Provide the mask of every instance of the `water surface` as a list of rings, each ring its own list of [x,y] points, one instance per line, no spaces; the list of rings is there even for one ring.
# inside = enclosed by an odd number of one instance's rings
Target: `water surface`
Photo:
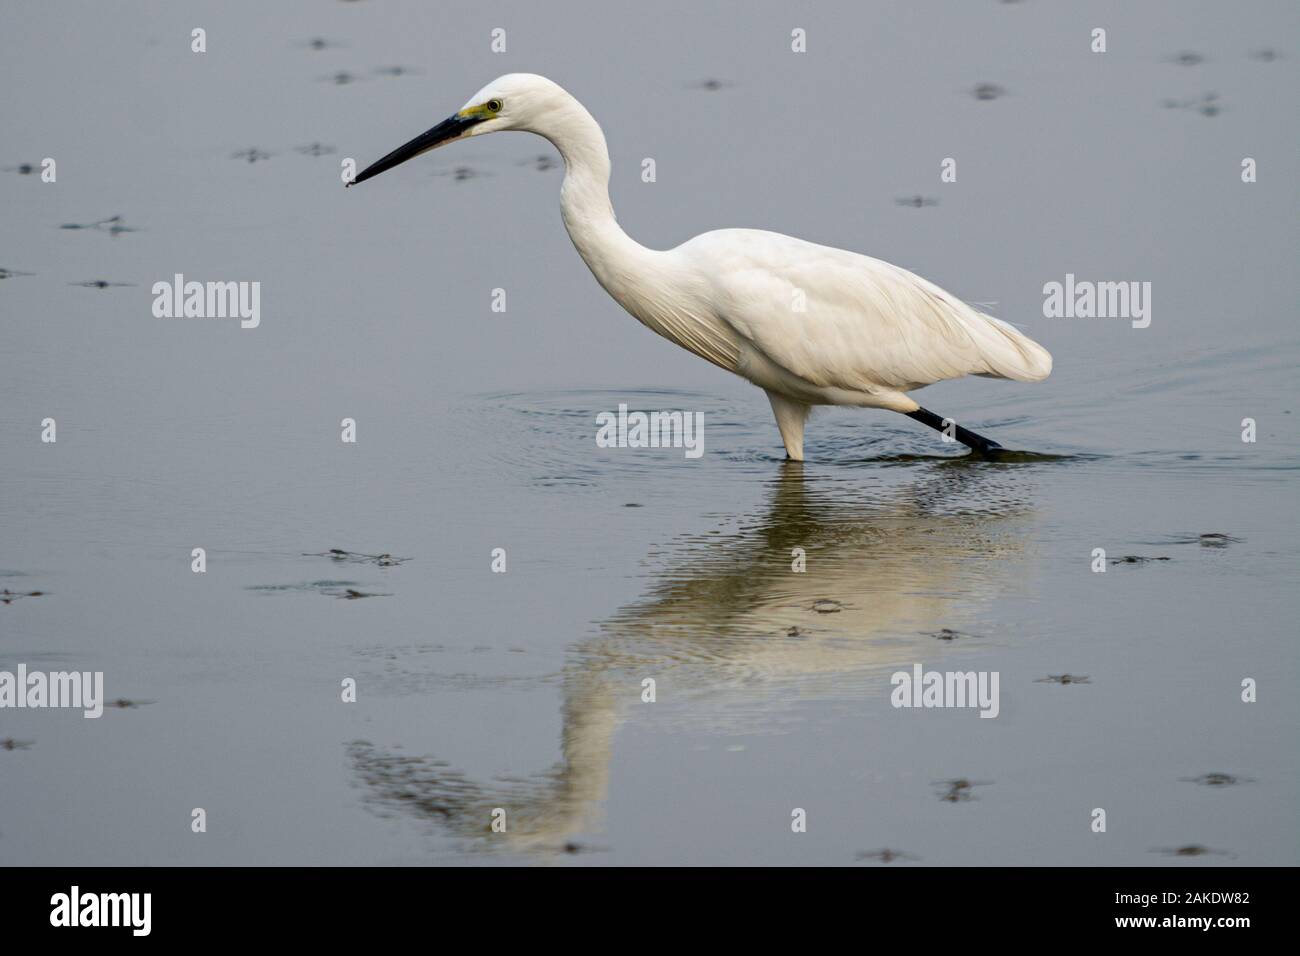
[[[89,721],[67,711],[0,711],[0,782],[0,860],[7,864],[859,863],[857,853],[889,847],[922,864],[1300,863],[1295,631],[1298,558],[1294,130],[1297,50],[1268,61],[1249,54],[1298,33],[1292,4],[1104,6],[1112,52],[1087,53],[1088,18],[1041,3],[805,10],[809,54],[786,53],[792,14],[775,4],[748,5],[743,18],[686,4],[558,17],[527,3],[499,7],[515,53],[488,52],[489,21],[470,4],[114,5],[25,6],[0,37],[3,98],[4,165],[58,158],[59,182],[0,174],[0,268],[33,273],[0,280],[0,590],[43,593],[0,605],[0,668],[103,670],[109,698],[142,702]],[[1015,322],[1054,351],[1057,371],[1041,386],[972,380],[927,389],[923,403],[1028,454],[1008,463],[974,462],[912,421],[882,412],[823,410],[812,419],[804,465],[786,463],[763,394],[649,335],[608,301],[569,246],[555,207],[561,171],[535,162],[543,142],[504,136],[425,158],[345,194],[337,160],[375,158],[444,116],[492,76],[515,68],[546,72],[578,94],[603,123],[614,155],[613,199],[629,232],[658,247],[722,225],[771,227],[897,261]],[[149,286],[174,275],[263,282],[262,325],[153,319]],[[1001,714],[891,708],[889,674],[919,662],[932,669],[1000,672]],[[1153,282],[1153,324],[1043,318],[1041,288],[1065,276]],[[595,447],[596,414],[629,407],[704,413],[706,454]],[[59,229],[120,215],[137,233]],[[1222,109],[1166,108],[1213,91]],[[936,181],[943,156],[959,158],[958,183]],[[194,24],[209,29],[209,53],[188,52]],[[1259,159],[1259,183],[1240,182],[1241,157]],[[508,809],[507,835],[486,830],[494,807]],[[343,417],[359,422],[355,446],[338,440]],[[58,420],[57,444],[38,441],[44,417]],[[645,155],[658,158],[658,182],[639,181]],[[208,811],[208,833],[190,833],[192,808]],[[808,833],[790,833],[792,808],[808,811]],[[208,572],[190,573],[193,547],[207,548]],[[1258,703],[1240,702],[1242,679],[1259,681]],[[489,311],[494,287],[510,294],[505,315]],[[1184,48],[1206,55],[1196,66],[1169,61]],[[1197,858],[1161,852],[1188,845],[1217,851]],[[977,100],[976,84],[996,83],[1007,95]],[[1094,807],[1108,813],[1106,834],[1089,831]],[[508,572],[492,573],[492,549],[506,548]],[[339,701],[344,678],[358,682],[357,703]],[[1258,441],[1242,443],[1242,419],[1257,421]],[[402,561],[329,557],[330,548]]]

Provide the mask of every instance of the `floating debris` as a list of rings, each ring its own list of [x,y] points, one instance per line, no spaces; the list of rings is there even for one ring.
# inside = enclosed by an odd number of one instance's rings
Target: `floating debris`
[[[518,164],[522,166],[529,166],[538,171],[544,172],[556,168],[557,164],[552,156],[545,154],[539,154],[534,157]]]
[[[934,786],[942,788],[939,794],[939,799],[944,802],[956,803],[969,801],[975,799],[972,787],[990,785],[993,781],[974,781],[964,778],[956,778],[950,780],[934,782]]]
[[[843,606],[840,602],[829,599],[821,599],[814,602],[811,606],[812,611],[822,614],[836,613],[842,610]]]
[[[331,83],[335,85],[346,85],[361,81],[360,77],[346,71],[340,71],[327,76],[319,77],[318,81]]]
[[[326,145],[317,142],[305,146],[295,147],[296,151],[302,154],[317,157],[334,154],[337,151],[335,147]]]
[[[0,267],[0,280],[21,276],[31,276],[36,274],[19,270],[9,269]]]
[[[1227,851],[1211,849],[1201,845],[1192,844],[1174,848],[1153,848],[1150,852],[1179,857],[1197,857],[1207,855],[1220,855],[1231,856],[1232,854]]]
[[[947,628],[943,628],[937,631],[927,632],[917,632],[927,636],[932,637],[936,639],[949,642],[960,639],[965,639],[979,636]]]
[[[11,738],[0,739],[0,750],[10,751],[30,749],[35,741],[22,741]]]
[[[1167,561],[1171,560],[1168,556],[1154,556],[1126,555],[1119,558],[1110,559],[1109,564],[1140,564],[1158,561]]]
[[[1007,94],[1007,90],[999,85],[992,83],[979,83],[970,92],[975,99],[982,101],[990,101],[995,100]]]
[[[36,165],[29,163],[21,163],[15,166],[4,167],[4,171],[9,172],[14,172],[20,175],[30,175],[36,171]]]
[[[406,67],[398,65],[381,67],[371,71],[377,75],[392,77],[398,77],[412,75],[422,75],[423,71],[410,67]]]
[[[888,848],[883,848],[878,850],[860,851],[855,854],[855,859],[860,861],[869,860],[876,860],[887,864],[897,860],[920,861],[919,857],[905,852]]]
[[[20,592],[16,592],[5,589],[0,591],[0,604],[9,605],[15,600],[23,598],[43,596],[46,592],[40,591]]]
[[[939,203],[938,199],[927,197],[918,194],[910,197],[898,197],[895,201],[896,205],[905,207],[918,208],[933,206],[937,206]]]
[[[154,700],[136,700],[120,698],[112,701],[108,702],[103,706],[121,709],[132,709],[156,703]]]
[[[1209,118],[1218,115],[1223,109],[1219,102],[1219,97],[1217,93],[1210,92],[1203,95],[1200,100],[1185,100],[1165,99],[1161,104],[1168,109],[1181,109],[1194,110]]]
[[[261,160],[270,159],[274,154],[254,147],[232,153],[230,158],[235,159],[243,159],[251,164]]]
[[[1035,682],[1047,682],[1056,683],[1064,685],[1071,684],[1079,684],[1090,683],[1090,678],[1086,675],[1074,675],[1066,673],[1058,675],[1048,675],[1047,677],[1036,679]]]
[[[640,508],[644,506],[639,503],[633,503],[625,503],[622,507],[629,508]]]
[[[1251,59],[1260,62],[1273,62],[1283,58],[1283,54],[1278,50],[1271,48],[1263,48],[1258,50],[1252,51],[1249,55]]]
[[[560,852],[571,855],[600,852],[608,852],[608,847],[587,846],[574,841],[568,841],[554,848]]]
[[[78,223],[67,223],[61,224],[60,229],[67,230],[86,230],[99,229],[106,224],[120,221],[120,217],[112,217],[112,218],[84,224]]]
[[[362,586],[355,582],[344,581],[324,580],[292,585],[263,585],[251,586],[246,589],[263,593],[302,592],[313,592],[341,599],[348,600],[380,596],[391,596],[391,594],[379,592],[366,592],[358,589]]]
[[[300,42],[298,46],[316,51],[320,51],[331,48],[342,48],[346,44],[320,37],[314,37],[306,41]]]
[[[717,92],[736,85],[732,82],[716,78],[708,78],[691,84],[687,88],[700,90],[708,92]]]
[[[1205,786],[1217,787],[1230,786],[1248,782],[1253,782],[1252,778],[1235,776],[1230,774],[1219,772],[1211,772],[1198,777],[1188,778],[1178,778],[1183,782],[1190,782]]]
[[[61,225],[60,229],[73,231],[78,230],[91,230],[108,232],[113,237],[126,233],[140,231],[126,225],[121,215],[116,215],[108,218],[90,223],[66,223]]]
[[[1169,57],[1169,62],[1182,66],[1196,66],[1205,63],[1207,59],[1204,55],[1193,51],[1182,51]]]
[[[396,566],[412,559],[403,557],[399,558],[387,553],[377,554],[371,554],[357,553],[335,548],[332,548],[325,552],[317,553],[304,553],[303,556],[327,557],[336,561],[346,561],[356,563],[372,563],[381,567]]]
[[[105,280],[86,280],[78,282],[68,282],[69,285],[91,288],[104,289],[112,287],[127,287],[134,286],[134,283],[113,282]]]
[[[432,175],[439,176],[451,176],[455,182],[462,182],[492,175],[491,173],[466,165],[459,165],[449,169],[436,170]]]

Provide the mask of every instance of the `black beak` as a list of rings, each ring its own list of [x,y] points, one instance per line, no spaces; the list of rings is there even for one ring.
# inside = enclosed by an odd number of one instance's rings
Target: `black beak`
[[[451,140],[458,138],[469,128],[482,121],[487,117],[463,117],[459,115],[453,115],[372,164],[360,173],[348,186],[362,182]]]

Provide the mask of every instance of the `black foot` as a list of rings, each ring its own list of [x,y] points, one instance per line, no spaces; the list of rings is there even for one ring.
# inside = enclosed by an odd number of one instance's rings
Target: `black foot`
[[[1003,449],[1000,444],[962,427],[950,419],[946,419],[924,408],[918,408],[916,411],[904,414],[942,433],[951,434],[956,440],[969,447],[978,456],[992,460],[996,460]]]

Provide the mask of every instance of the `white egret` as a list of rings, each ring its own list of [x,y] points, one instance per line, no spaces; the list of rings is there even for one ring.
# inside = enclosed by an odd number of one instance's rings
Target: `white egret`
[[[353,181],[360,183],[447,142],[498,131],[528,131],[546,138],[557,148],[567,167],[561,191],[562,219],[575,246],[602,287],[635,318],[670,341],[766,390],[789,458],[802,461],[804,424],[814,404],[882,408],[902,413],[951,436],[981,454],[995,456],[1001,446],[919,406],[907,393],[938,381],[974,375],[1033,382],[1051,373],[1051,354],[1009,324],[978,311],[919,276],[884,261],[766,231],[743,229],[712,230],[667,251],[648,250],[629,237],[617,224],[609,196],[610,160],[602,128],[577,100],[554,82],[534,74],[508,74],[483,87],[461,110],[366,168]]]

